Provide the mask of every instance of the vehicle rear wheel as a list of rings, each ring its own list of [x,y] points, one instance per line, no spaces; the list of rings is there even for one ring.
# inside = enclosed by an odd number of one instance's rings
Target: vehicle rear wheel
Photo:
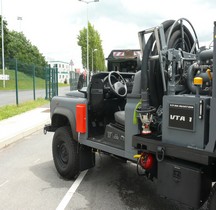
[[[52,149],[54,163],[56,168],[58,172],[63,178],[70,179],[76,178],[79,172],[79,162],[78,143],[73,139],[72,134],[70,127],[66,126],[67,127],[61,127],[56,130],[53,138]]]
[[[209,197],[207,204],[207,210],[215,210],[216,208],[216,184],[215,182],[214,186],[213,186],[211,191]]]

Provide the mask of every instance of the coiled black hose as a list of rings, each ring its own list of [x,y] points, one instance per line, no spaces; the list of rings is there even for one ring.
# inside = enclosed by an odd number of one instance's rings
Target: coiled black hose
[[[157,48],[155,42],[155,37],[153,33],[152,33],[148,40],[146,44],[143,52],[142,67],[141,66],[142,72],[141,71],[142,81],[141,88],[143,92],[148,91],[149,101],[149,106],[158,107],[162,104],[162,99],[164,94],[160,64],[158,60],[149,60],[149,57],[158,54]],[[177,49],[181,48],[183,50],[187,52],[191,52],[195,41],[192,35],[186,26],[173,20],[169,20],[162,23],[164,30],[166,40],[169,35],[169,43],[167,43],[168,49],[172,48]],[[167,75],[165,75],[166,81],[167,84]],[[171,28],[173,30],[170,32]],[[168,67],[168,63],[167,65],[166,67]],[[186,84],[185,87],[186,89]]]

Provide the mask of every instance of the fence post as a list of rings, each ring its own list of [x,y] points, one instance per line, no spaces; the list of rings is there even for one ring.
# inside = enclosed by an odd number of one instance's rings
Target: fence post
[[[72,71],[70,71],[69,74],[70,75],[69,80],[70,88],[70,92],[72,89]]]
[[[58,97],[58,67],[56,65],[56,94]]]
[[[46,90],[45,94],[45,98],[47,101],[48,97],[48,83],[47,79],[48,69],[47,71],[48,67],[45,67],[45,92]]]
[[[36,99],[35,86],[35,65],[33,65],[33,95],[34,101]]]
[[[16,92],[16,104],[18,107],[19,102],[18,97],[18,75],[17,71],[18,71],[17,59],[15,59],[15,65],[16,63],[15,68],[15,78]]]
[[[53,99],[53,97],[58,95],[58,70],[57,66],[51,67],[50,65],[46,67],[45,71],[46,75],[45,77],[46,93],[46,99],[52,100],[51,99],[52,97]]]

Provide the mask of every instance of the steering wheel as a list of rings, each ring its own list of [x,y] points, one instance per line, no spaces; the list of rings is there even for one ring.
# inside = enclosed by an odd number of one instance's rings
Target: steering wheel
[[[108,81],[112,92],[118,96],[121,97],[125,97],[127,94],[127,87],[126,82],[122,76],[117,72],[115,71],[111,71],[108,76]]]

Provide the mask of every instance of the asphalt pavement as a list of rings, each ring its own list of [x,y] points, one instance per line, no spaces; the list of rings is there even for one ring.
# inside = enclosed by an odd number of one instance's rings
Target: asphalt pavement
[[[11,90],[3,91],[5,90],[0,90],[0,106],[11,105],[15,105],[16,103],[16,92],[15,90]],[[33,90],[18,90],[18,103],[22,103],[30,100],[34,100],[33,94]],[[46,93],[45,89],[39,89],[41,90],[36,89],[35,93],[35,97],[38,98],[45,98],[45,93]],[[58,93],[59,91],[59,95],[63,95],[68,92],[70,91],[70,86],[65,86],[67,87],[60,87]]]
[[[150,182],[143,181],[143,177],[139,177],[133,178],[136,174],[136,168],[132,165],[119,162],[115,162],[109,157],[105,157],[97,156],[97,163],[95,168],[89,170],[84,180],[70,201],[66,209],[136,209],[151,210],[155,209],[168,210],[182,210],[187,209],[182,206],[179,206],[172,202],[160,198],[156,193],[155,186]],[[40,199],[42,203],[50,199],[42,200],[46,196],[49,191],[51,191],[50,196],[54,196],[55,202],[47,202],[46,205],[53,209],[61,199],[66,189],[70,187],[71,182],[66,182],[59,178],[51,160],[51,155],[40,164],[40,155],[36,154],[40,151],[37,147],[37,153],[34,153],[32,149],[29,146],[35,147],[35,143],[33,145],[30,140],[28,146],[18,146],[24,152],[11,152],[16,155],[11,159],[23,160],[28,161],[31,153],[33,156],[30,162],[25,163],[28,170],[30,163],[34,162],[34,165],[30,167],[32,171],[22,172],[23,168],[23,164],[15,163],[15,170],[19,165],[21,173],[19,175],[18,180],[15,184],[12,178],[9,179],[6,174],[2,179],[2,182],[0,176],[0,187],[14,184],[14,189],[20,189],[14,193],[9,186],[7,189],[9,193],[4,193],[4,197],[0,199],[10,200],[5,196],[7,195],[16,196],[18,203],[16,201],[14,206],[12,202],[8,203],[2,202],[13,207],[3,209],[14,209],[16,204],[16,209],[20,209],[27,204],[35,209],[40,208],[42,204],[39,203]],[[11,144],[28,136],[37,131],[42,129],[44,125],[50,122],[50,116],[49,103],[47,105],[4,120],[0,121],[0,149],[4,148]],[[26,204],[26,199],[23,195],[27,193],[30,194],[29,189],[32,189],[28,185],[32,186],[32,179],[35,179],[35,189],[32,194],[33,195]],[[37,136],[34,141],[34,142],[42,141],[42,139]],[[26,152],[26,158],[19,158],[18,154],[24,156]],[[3,162],[7,163],[8,158],[4,158]],[[50,167],[50,173],[47,172],[47,167]],[[22,198],[25,202],[21,203],[20,195]],[[51,146],[49,146],[49,154],[51,151]],[[21,188],[24,193],[19,193]],[[12,171],[13,177],[16,172]],[[8,171],[3,168],[4,173]],[[36,195],[36,202],[33,202]],[[43,153],[47,154],[47,150]],[[38,172],[41,168],[42,172]],[[41,184],[45,183],[45,187]],[[44,196],[40,196],[42,192]],[[50,207],[50,203],[54,206]],[[40,179],[42,182],[38,183]],[[51,174],[52,178],[48,175]],[[8,167],[10,168],[10,162]],[[31,176],[33,172],[33,178]],[[27,184],[25,184],[27,179]]]
[[[179,210],[190,210],[183,206],[162,198],[156,194],[156,185],[142,176],[138,176],[136,172],[136,165],[129,162],[126,163],[118,159],[106,155],[102,153],[96,153],[96,164],[94,168],[89,169],[82,180],[80,178],[81,173],[76,180],[66,180],[59,176],[55,168],[52,155],[52,144],[53,132],[49,132],[45,135],[39,130],[16,143],[10,146],[0,150],[0,209],[3,210],[90,210]]]

